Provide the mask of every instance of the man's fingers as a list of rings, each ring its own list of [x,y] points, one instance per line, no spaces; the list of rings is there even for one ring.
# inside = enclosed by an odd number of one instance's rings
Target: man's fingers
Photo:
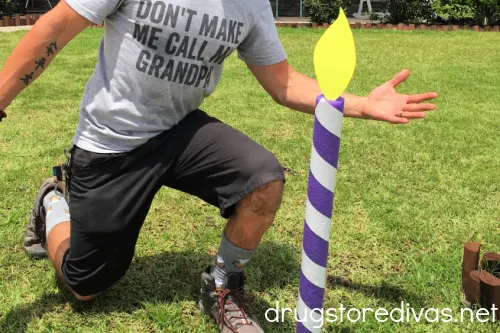
[[[403,112],[402,114],[403,118],[412,119],[419,119],[427,117],[425,112],[415,112],[411,111],[413,112]]]
[[[409,120],[406,118],[404,117],[394,116],[387,120],[391,123],[394,124],[405,124],[409,123]]]
[[[404,107],[404,111],[411,112],[415,112],[428,111],[435,110],[436,106],[433,104],[426,103],[422,104],[408,104]]]
[[[418,94],[408,95],[408,102],[411,103],[419,103],[433,99],[438,97],[438,93],[434,92],[427,92],[429,93]]]
[[[394,76],[392,80],[389,82],[395,87],[396,87],[407,79],[410,75],[410,71],[407,69],[405,69]]]

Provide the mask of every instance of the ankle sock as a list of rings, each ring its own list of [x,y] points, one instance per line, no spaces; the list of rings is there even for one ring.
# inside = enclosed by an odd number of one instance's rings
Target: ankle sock
[[[220,288],[225,286],[227,282],[227,275],[230,273],[241,273],[248,262],[256,251],[256,249],[248,250],[238,247],[229,241],[223,233],[215,263],[210,274],[215,278],[216,287]]]
[[[44,197],[43,201],[43,205],[46,211],[46,236],[48,237],[49,232],[57,225],[61,223],[70,221],[70,216],[69,207],[63,194],[55,191],[51,191]]]

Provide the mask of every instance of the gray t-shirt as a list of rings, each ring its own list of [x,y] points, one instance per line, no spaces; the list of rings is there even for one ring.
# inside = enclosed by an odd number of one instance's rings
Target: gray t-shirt
[[[104,35],[99,48],[97,65],[86,86],[80,109],[80,120],[72,143],[86,150],[100,153],[123,152],[132,150],[163,131],[169,129],[185,117],[189,112],[198,108],[206,97],[212,93],[221,77],[224,60],[236,49],[241,59],[249,64],[265,66],[275,64],[286,59],[286,55],[279,40],[268,0],[176,0],[166,1],[144,0],[66,0],[69,6],[82,16],[97,24],[105,21]]]

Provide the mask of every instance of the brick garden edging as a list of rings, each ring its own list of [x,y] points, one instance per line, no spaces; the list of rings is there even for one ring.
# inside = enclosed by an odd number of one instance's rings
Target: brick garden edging
[[[410,30],[422,31],[426,30],[439,31],[447,31],[470,30],[478,32],[500,32],[500,25],[481,27],[477,25],[473,26],[445,25],[439,25],[409,24],[407,25],[403,24],[391,25],[393,24],[370,23],[364,23],[358,22],[356,23],[350,23],[351,29],[368,29],[391,30]],[[28,26],[34,24],[41,16],[41,14],[32,14],[22,15],[18,14],[13,17],[4,16],[0,21],[0,27],[17,26]],[[326,28],[330,25],[328,24],[319,25],[315,23],[300,22],[296,23],[284,22],[276,22],[276,27],[289,27],[294,28],[301,27]],[[92,27],[103,27],[103,24],[97,25],[93,24]]]
[[[4,16],[0,21],[0,27],[19,26],[28,26],[34,24],[41,16],[41,14],[35,14],[21,15],[19,14],[12,17]]]
[[[350,23],[351,29],[365,29],[372,30],[370,29],[387,30],[397,30],[401,31],[405,30],[412,31],[447,31],[470,30],[478,32],[500,32],[500,25],[481,27],[477,25],[473,26],[447,25],[443,25],[407,24],[409,25],[402,24],[392,25],[394,24],[371,23],[364,23],[358,22],[356,23]],[[282,27],[290,27],[294,28],[301,27],[310,27],[320,29],[328,28],[330,24],[324,24],[320,25],[313,23],[292,23],[278,22],[275,26]]]
[[[5,16],[1,19],[0,20],[0,27],[8,27],[25,26],[29,26],[33,25],[36,21],[38,21],[43,14],[28,14],[24,15],[18,14],[11,17]],[[103,24],[97,25],[93,24],[92,27],[101,27],[105,26]]]
[[[492,309],[493,304],[497,308],[495,314],[497,318],[500,314],[498,307],[500,303],[500,279],[492,273],[498,274],[500,267],[500,254],[494,253],[485,253],[480,261],[480,256],[481,244],[477,242],[469,242],[464,245],[462,268],[462,291],[465,297],[464,304],[469,307],[475,304],[480,304],[482,308]]]

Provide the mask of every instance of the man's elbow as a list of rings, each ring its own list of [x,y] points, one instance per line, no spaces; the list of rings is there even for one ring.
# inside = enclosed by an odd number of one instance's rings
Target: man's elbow
[[[270,95],[276,103],[282,106],[286,106],[288,100],[286,90],[282,90],[271,93],[270,94]]]

